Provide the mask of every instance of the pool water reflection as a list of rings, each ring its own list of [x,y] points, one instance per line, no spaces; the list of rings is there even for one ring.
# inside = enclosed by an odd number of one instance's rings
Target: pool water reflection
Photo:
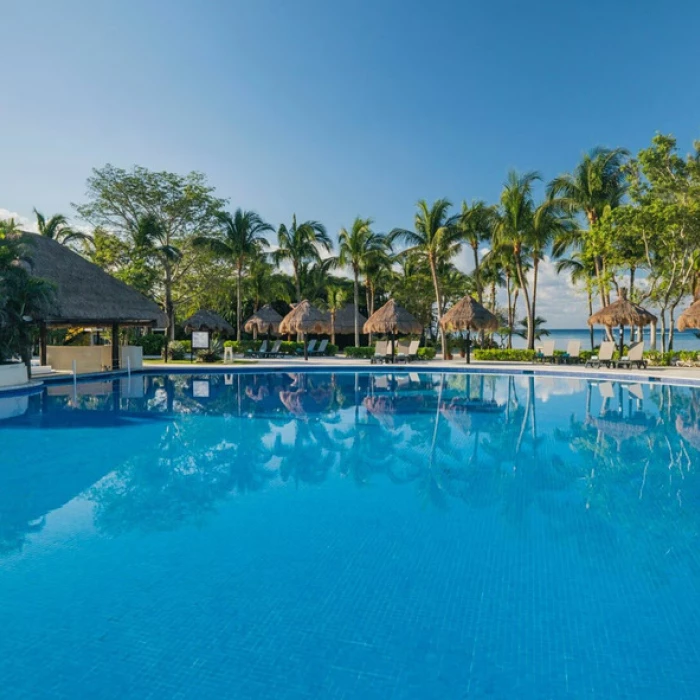
[[[43,393],[0,405],[0,625],[0,680],[11,696],[171,697],[178,693],[203,697],[693,697],[700,677],[698,640],[700,392],[689,388],[575,379],[467,374],[273,373],[143,375],[111,382],[48,386]]]

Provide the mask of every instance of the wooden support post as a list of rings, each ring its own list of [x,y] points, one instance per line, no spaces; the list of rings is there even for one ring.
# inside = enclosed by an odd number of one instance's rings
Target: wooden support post
[[[120,357],[119,334],[119,325],[116,323],[112,323],[112,370],[118,370],[120,367]]]

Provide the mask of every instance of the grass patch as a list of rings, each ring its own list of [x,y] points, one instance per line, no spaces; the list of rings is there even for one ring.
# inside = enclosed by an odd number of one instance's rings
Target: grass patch
[[[208,365],[227,366],[234,365],[244,365],[257,364],[257,360],[234,359],[233,362],[224,363],[220,361],[205,364]],[[167,364],[169,365],[188,365],[194,368],[201,367],[206,363],[197,362],[192,362],[189,360],[169,360]],[[144,365],[161,365],[166,364],[162,359],[144,359],[143,361]]]

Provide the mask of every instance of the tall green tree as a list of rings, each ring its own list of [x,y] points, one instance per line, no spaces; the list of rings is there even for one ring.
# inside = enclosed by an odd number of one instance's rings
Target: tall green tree
[[[351,268],[353,276],[353,299],[355,308],[354,319],[354,326],[355,346],[359,346],[360,342],[359,309],[359,297],[360,275],[366,265],[371,254],[383,247],[381,238],[371,230],[372,219],[356,217],[350,229],[342,228],[339,233],[339,252],[336,265]]]
[[[191,262],[191,245],[194,235],[211,235],[219,226],[218,213],[223,210],[226,201],[216,197],[214,188],[209,186],[204,175],[194,172],[184,176],[172,173],[151,171],[138,165],[130,171],[108,164],[102,168],[95,169],[87,181],[87,202],[75,206],[81,218],[126,241],[132,241],[146,217],[152,222],[157,222],[157,246],[161,249],[158,282],[150,294],[163,304],[167,314],[169,338],[174,339],[176,301],[172,293]],[[176,249],[188,255],[173,256],[169,254]]]
[[[36,217],[37,228],[41,236],[52,239],[64,245],[76,240],[85,241],[89,241],[91,237],[86,234],[73,228],[69,225],[66,217],[61,214],[55,214],[47,220],[44,215],[35,208],[33,211]]]
[[[286,261],[291,263],[293,271],[297,303],[302,301],[301,282],[301,276],[302,268],[305,263],[320,263],[322,259],[320,249],[330,253],[332,249],[332,243],[323,224],[317,221],[310,220],[297,224],[296,215],[293,215],[292,223],[289,229],[284,223],[278,228],[277,237],[278,249],[272,254],[276,265]]]
[[[390,232],[389,239],[391,243],[396,240],[406,243],[409,251],[414,252],[425,260],[429,268],[434,291],[438,329],[444,303],[441,290],[441,282],[438,275],[438,269],[442,261],[449,261],[459,252],[461,233],[457,224],[459,217],[450,217],[448,213],[452,203],[446,199],[438,199],[430,207],[424,199],[417,203],[417,212],[414,219],[414,231],[396,228]],[[447,342],[444,332],[440,332],[444,359],[448,356]]]
[[[530,250],[535,212],[535,205],[533,199],[533,185],[541,176],[535,172],[520,174],[511,170],[501,195],[499,214],[494,233],[498,243],[509,247],[512,253],[517,279],[526,307],[526,316],[528,325],[527,344],[528,349],[534,349],[535,333],[533,308],[525,269]]]
[[[469,205],[463,201],[458,223],[464,241],[472,251],[474,268],[473,274],[478,301],[482,304],[484,300],[483,289],[483,283],[481,271],[481,262],[479,252],[480,247],[485,244],[492,245],[494,227],[496,220],[496,212],[493,206],[488,206],[483,200],[478,200]]]
[[[553,179],[548,186],[548,195],[572,214],[580,213],[584,215],[589,229],[579,229],[580,234],[572,238],[575,247],[587,246],[594,249],[592,257],[594,262],[601,303],[604,306],[610,303],[604,241],[600,239],[598,228],[601,220],[606,212],[617,207],[622,203],[627,187],[623,166],[629,152],[621,148],[611,149],[598,147],[585,154],[572,173],[565,173]]]
[[[234,265],[236,272],[236,327],[237,341],[241,340],[242,316],[242,285],[244,272],[249,262],[261,253],[262,249],[270,244],[262,234],[275,230],[259,216],[256,212],[243,210],[238,207],[233,216],[225,211],[217,215],[221,226],[220,234],[212,236],[199,236],[194,239],[195,246],[207,247],[219,257],[230,260]]]

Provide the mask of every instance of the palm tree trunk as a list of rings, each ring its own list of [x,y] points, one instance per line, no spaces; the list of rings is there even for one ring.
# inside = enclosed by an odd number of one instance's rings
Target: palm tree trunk
[[[169,265],[166,261],[165,268],[165,309],[168,325],[167,332],[167,336],[170,341],[174,341],[175,337],[175,330],[174,307],[172,296],[172,273]]]
[[[331,344],[335,346],[335,320],[336,312],[334,308],[330,313],[331,329]],[[356,327],[357,325],[357,318],[356,320]]]
[[[512,291],[509,278],[506,279],[507,303],[507,314],[508,336],[507,348],[510,349],[512,348],[513,320],[512,309]]]
[[[237,264],[237,287],[236,292],[237,296],[236,305],[236,338],[239,343],[241,339],[241,314],[242,310],[241,295],[242,269],[242,262],[239,260]]]
[[[518,275],[519,284],[522,291],[526,306],[527,336],[527,350],[534,350],[534,321],[532,313],[532,308],[530,298],[522,265],[522,261],[519,252],[516,255],[516,268]]]
[[[441,310],[441,305],[442,297],[440,291],[435,261],[432,256],[429,259],[430,268],[433,281],[434,288],[437,307],[437,330],[440,334],[442,346],[443,360],[447,359],[447,346],[445,333],[441,328],[439,323],[442,315]]]
[[[537,293],[538,279],[539,265],[540,261],[538,256],[534,256],[533,265],[533,278],[532,301],[532,311],[533,325],[536,318],[536,299]]]
[[[358,276],[359,272],[355,266],[353,270],[354,274],[354,325],[355,347],[360,347],[359,316],[359,280]]]
[[[593,296],[591,283],[589,278],[586,283],[589,317],[593,315]],[[594,350],[595,345],[594,332],[593,326],[589,325],[590,341],[591,346],[591,350]]]
[[[474,243],[472,246],[474,261],[474,277],[477,290],[477,298],[480,304],[483,304],[483,291],[481,282],[480,271],[480,266],[478,252],[478,243]]]

